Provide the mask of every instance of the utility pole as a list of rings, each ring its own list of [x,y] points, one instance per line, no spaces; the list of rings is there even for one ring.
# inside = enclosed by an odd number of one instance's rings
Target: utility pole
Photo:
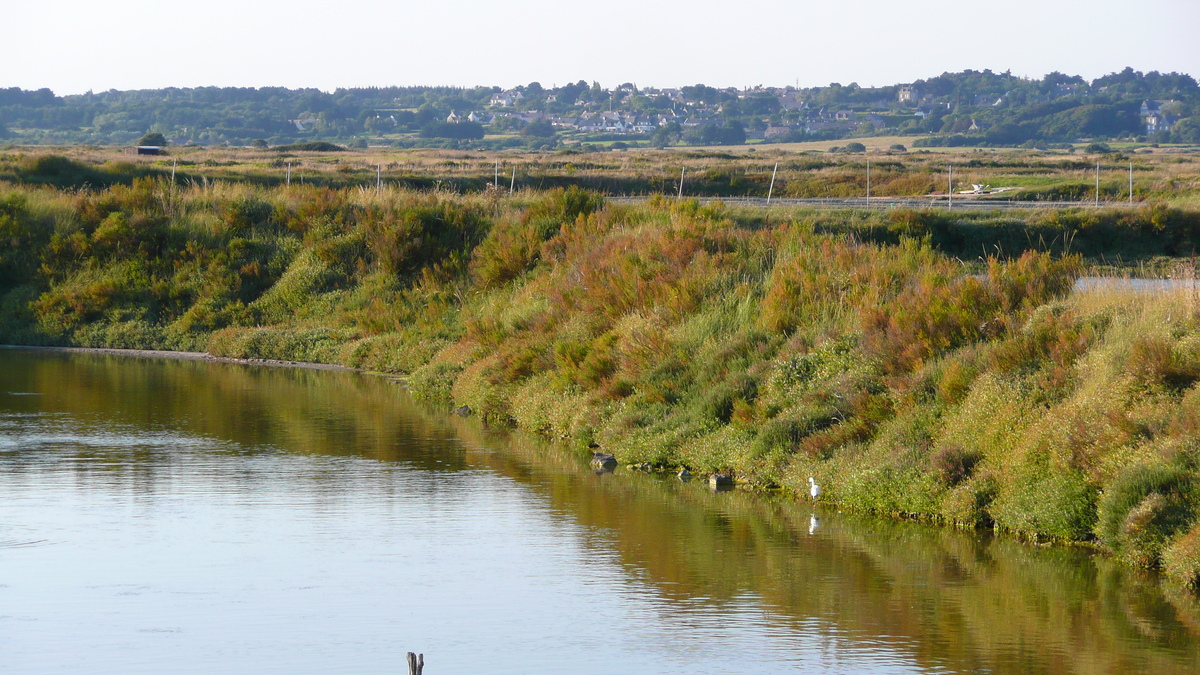
[[[677,199],[681,199],[682,195],[685,172],[686,172],[686,166],[681,169],[681,178],[679,184]]]
[[[775,180],[778,167],[778,162],[776,162],[772,174],[766,205],[769,207],[771,199],[773,192],[773,187]]]

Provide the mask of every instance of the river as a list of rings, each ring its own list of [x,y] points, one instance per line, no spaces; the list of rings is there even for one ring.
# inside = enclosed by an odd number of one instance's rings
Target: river
[[[1082,550],[1028,545],[1006,537],[853,517],[746,490],[711,492],[705,483],[626,470],[596,475],[583,454],[415,404],[395,380],[365,374],[63,352],[0,349],[0,671],[13,673],[403,673],[407,651],[424,653],[427,673],[1189,673],[1200,672],[1200,602],[1158,579]]]

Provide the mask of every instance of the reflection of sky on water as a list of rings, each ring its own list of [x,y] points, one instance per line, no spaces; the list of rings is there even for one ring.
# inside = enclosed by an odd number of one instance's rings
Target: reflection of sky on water
[[[400,671],[405,651],[419,649],[437,672],[765,672],[773,668],[811,672],[915,672],[921,669],[887,643],[868,644],[841,636],[833,625],[813,618],[803,629],[774,617],[752,593],[723,602],[699,596],[680,602],[660,595],[653,586],[630,576],[600,535],[547,511],[545,500],[490,470],[466,469],[446,485],[448,476],[356,458],[301,456],[280,452],[229,455],[226,443],[162,430],[144,433],[64,416],[0,416],[0,434],[21,449],[0,458],[1,513],[0,542],[0,647],[17,672],[365,672]],[[456,441],[440,440],[444,452],[462,452]]]

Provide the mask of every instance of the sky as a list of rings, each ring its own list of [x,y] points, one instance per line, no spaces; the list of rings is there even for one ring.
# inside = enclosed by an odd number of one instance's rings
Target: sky
[[[17,0],[4,8],[5,37],[0,44],[0,87],[49,88],[61,95],[115,89],[210,86],[338,87],[432,85],[509,87],[538,80],[544,87],[582,80],[610,87],[629,81],[641,86],[671,87],[699,83],[724,87],[848,84],[891,85],[965,69],[1007,71],[1036,78],[1054,70],[1091,79],[1130,66],[1140,71],[1184,72],[1200,78],[1200,0],[1002,0],[998,2],[883,0],[607,0],[603,2],[564,2],[560,0],[394,0],[288,0],[205,0]]]

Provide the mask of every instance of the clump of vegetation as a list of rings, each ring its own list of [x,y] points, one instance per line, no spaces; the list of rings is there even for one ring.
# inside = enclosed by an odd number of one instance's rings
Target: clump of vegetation
[[[280,152],[294,152],[298,151],[309,152],[342,152],[348,149],[332,142],[322,141],[309,141],[305,142],[279,145],[271,149]]]
[[[1178,537],[1164,550],[1162,555],[1163,569],[1172,578],[1193,589],[1200,588],[1200,525],[1194,525],[1190,530]]]
[[[1129,466],[1110,484],[1100,504],[1099,518],[1096,529],[1101,541],[1133,563],[1142,566],[1153,566],[1157,564],[1164,547],[1172,536],[1188,527],[1193,522],[1197,496],[1193,485],[1194,472],[1184,467],[1159,464]]]

